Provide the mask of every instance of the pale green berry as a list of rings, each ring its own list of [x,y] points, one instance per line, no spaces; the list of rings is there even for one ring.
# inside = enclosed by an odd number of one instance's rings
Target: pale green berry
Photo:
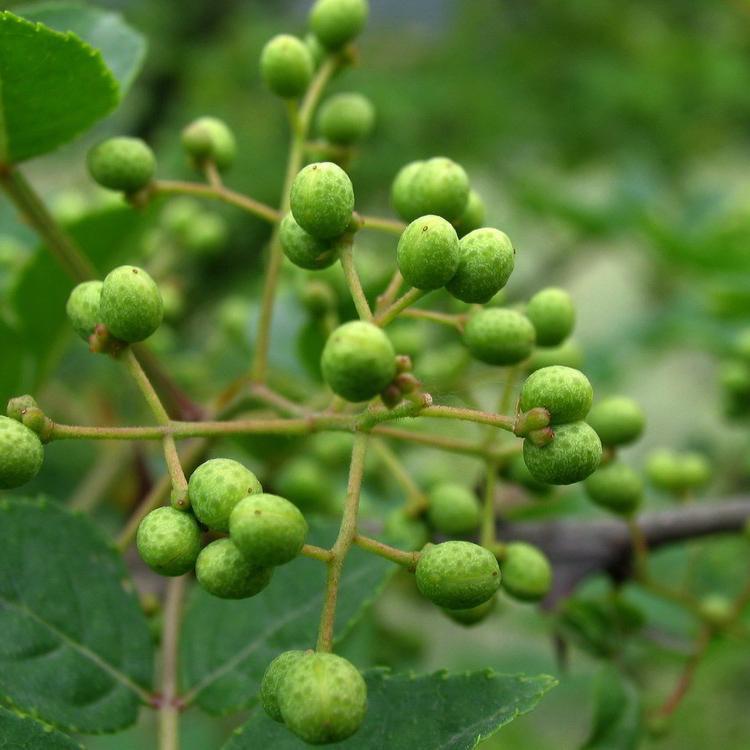
[[[338,258],[338,248],[335,241],[318,239],[308,233],[298,225],[292,214],[288,213],[281,222],[279,232],[279,237],[284,254],[296,266],[309,270],[319,270],[331,266]]]
[[[560,425],[554,428],[554,438],[544,446],[537,446],[528,438],[524,440],[523,449],[524,460],[530,472],[540,482],[555,485],[566,485],[581,481],[590,475],[598,468],[602,453],[601,443],[595,431],[585,422],[580,421]]]
[[[283,723],[278,701],[278,689],[290,666],[306,653],[301,650],[292,650],[281,653],[273,659],[266,669],[261,682],[260,695],[261,704],[267,715],[275,721]]]
[[[350,224],[354,207],[354,194],[351,180],[344,170],[331,162],[318,162],[306,166],[296,176],[292,186],[290,198],[291,210],[295,220],[305,231],[317,238],[330,239],[340,236],[346,232]]]
[[[699,603],[699,608],[700,616],[710,625],[715,628],[720,629],[732,622],[735,616],[735,612],[733,602],[727,597],[721,594],[713,593],[702,598]]]
[[[307,652],[290,664],[278,686],[277,697],[281,716],[288,729],[309,744],[327,744],[341,741],[354,734],[363,722],[367,707],[367,687],[361,674],[347,659],[331,653]]]
[[[294,457],[279,470],[274,479],[274,489],[304,511],[324,513],[333,511],[336,494],[335,488],[332,484],[330,473],[317,461],[305,455]],[[348,457],[351,453],[351,438],[347,452]],[[321,433],[322,437],[328,433]]]
[[[484,202],[480,195],[474,190],[470,190],[466,205],[462,213],[454,222],[457,231],[459,236],[463,236],[485,225],[486,210]]]
[[[145,188],[151,181],[154,175],[156,164],[154,154],[148,145],[140,139],[128,137],[114,137],[99,144],[88,152],[87,160],[88,170],[95,181],[106,188],[130,194]]]
[[[212,254],[221,249],[226,244],[229,232],[226,220],[220,214],[203,212],[193,217],[192,221],[186,226],[181,239],[187,249],[199,255],[207,255]]]
[[[310,29],[325,48],[333,50],[337,50],[355,38],[362,30],[369,14],[369,3],[365,0],[317,0],[310,11],[309,20]]]
[[[462,625],[467,626],[471,626],[479,623],[483,621],[493,612],[496,607],[498,597],[494,596],[483,603],[474,607],[463,609],[452,609],[444,608],[443,611],[449,618]]]
[[[261,52],[260,67],[262,78],[269,89],[279,96],[286,98],[298,98],[305,92],[311,80],[314,70],[314,62],[311,54],[305,43],[296,37],[288,34],[280,34],[268,41]]]
[[[79,284],[72,290],[66,305],[66,312],[75,332],[86,342],[91,335],[96,325],[101,322],[100,311],[100,298],[103,285],[101,281],[87,281]]]
[[[100,304],[101,319],[112,336],[122,341],[133,343],[145,340],[157,330],[163,319],[163,301],[157,285],[145,270],[133,266],[125,265],[114,269],[105,278],[101,289]]]
[[[547,496],[551,493],[552,487],[535,479],[526,465],[521,455],[516,455],[511,459],[506,468],[507,475],[510,480],[524,487],[532,493],[541,497]]]
[[[646,465],[646,472],[649,479],[654,486],[667,492],[678,495],[683,494],[689,490],[697,488],[705,484],[710,480],[711,470],[709,463],[703,455],[693,452],[676,452],[668,450],[660,450],[653,453],[649,458]]]
[[[425,161],[416,173],[412,183],[416,205],[420,208],[419,214],[434,214],[451,221],[458,219],[466,208],[469,196],[469,179],[463,168],[451,159],[444,157],[434,157]]]
[[[318,39],[312,32],[308,32],[305,36],[303,40],[310,54],[313,61],[314,69],[317,70],[320,66],[326,57],[327,51],[323,46]]]
[[[456,272],[446,285],[447,291],[459,300],[469,303],[487,303],[507,282],[513,270],[515,251],[509,238],[504,232],[493,228],[481,228],[464,235],[459,242],[459,262]]]
[[[375,116],[375,110],[370,100],[361,94],[352,92],[335,94],[324,101],[319,110],[317,118],[317,128],[321,135],[331,143],[347,146],[359,142],[368,136],[374,126]]]
[[[230,599],[241,599],[254,596],[261,592],[270,582],[273,568],[260,567],[247,560],[230,539],[224,538],[212,542],[201,550],[196,562],[196,576],[199,583],[207,592],[219,598]]]
[[[585,418],[591,407],[593,396],[593,389],[585,375],[578,370],[562,366],[552,366],[537,370],[528,377],[521,388],[520,408],[523,412],[539,407],[549,410],[552,425],[578,421]]]
[[[537,292],[528,302],[525,313],[535,327],[537,344],[541,346],[556,346],[569,336],[573,329],[575,322],[575,309],[569,294],[562,289],[551,287]]]
[[[417,586],[421,594],[439,606],[451,609],[465,609],[477,606],[494,596],[500,584],[500,572],[496,558],[490,551],[473,543],[461,541],[451,541],[426,547],[420,555],[415,571]]]
[[[516,311],[502,308],[488,308],[471,316],[464,330],[464,341],[473,357],[488,364],[497,365],[509,365],[521,362],[532,353],[535,341],[535,329],[529,320],[522,314]]]
[[[197,523],[192,514],[168,506],[155,509],[145,516],[139,525],[136,540],[138,552],[145,563],[156,572],[165,576],[180,576],[194,568],[201,546],[201,534]]]
[[[532,372],[541,368],[556,365],[561,365],[577,369],[581,369],[584,361],[583,352],[580,346],[576,341],[570,339],[555,347],[537,347],[526,364],[528,371]]]
[[[435,529],[445,534],[454,535],[466,534],[476,529],[480,521],[480,508],[475,493],[461,484],[445,482],[433,486],[428,494],[428,518]]]
[[[417,174],[424,161],[414,161],[407,164],[400,169],[393,181],[391,191],[391,200],[395,210],[401,218],[407,221],[412,221],[420,216],[421,212],[418,205],[414,189],[414,181]]]
[[[183,129],[181,138],[183,147],[187,153],[199,166],[211,160],[221,172],[228,169],[234,161],[236,154],[236,142],[233,132],[222,120],[208,115],[197,119]]]
[[[399,545],[412,550],[419,550],[429,541],[430,535],[426,525],[418,519],[408,515],[402,510],[397,510],[390,513],[385,520],[384,531],[386,537]]]
[[[404,231],[399,240],[397,250],[397,260],[400,272],[408,284],[422,290],[432,290],[444,286],[455,274],[459,264],[459,241],[455,230],[449,222],[437,215],[425,215],[413,221]]]
[[[632,399],[622,396],[615,396],[603,400],[594,406],[587,417],[587,421],[596,431],[604,446],[617,446],[634,442],[642,433],[645,426],[645,416],[639,405]]]
[[[614,461],[601,467],[585,480],[584,486],[587,494],[594,503],[614,513],[624,516],[631,516],[637,511],[643,499],[644,490],[642,479],[632,468],[618,461]]]
[[[543,598],[549,592],[552,581],[552,571],[549,561],[542,551],[533,545],[522,542],[513,542],[505,545],[503,557],[500,567],[502,572],[502,584],[504,588],[512,597],[524,601],[537,601]]]
[[[28,482],[36,476],[40,470],[44,459],[44,451],[38,435],[23,424],[8,417],[0,416],[0,489],[12,489],[20,486]]]

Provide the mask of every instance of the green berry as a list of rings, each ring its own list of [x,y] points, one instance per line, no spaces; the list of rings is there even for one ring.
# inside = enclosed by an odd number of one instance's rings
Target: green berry
[[[740,332],[735,339],[732,348],[733,353],[739,358],[749,364],[750,364],[750,327]]]
[[[106,188],[127,193],[134,193],[146,187],[151,181],[154,175],[156,164],[154,154],[148,145],[140,139],[127,137],[116,137],[104,141],[89,151],[87,158],[87,163],[90,174],[96,182]]]
[[[581,369],[584,361],[582,349],[576,341],[570,339],[555,347],[537,347],[526,364],[529,372],[532,372],[542,368],[554,365],[561,365],[577,369]]]
[[[416,173],[412,183],[414,198],[420,214],[434,214],[451,221],[459,218],[466,208],[469,196],[469,182],[467,174],[460,165],[446,157],[435,157],[425,161]]]
[[[156,572],[165,576],[180,576],[194,568],[201,546],[201,534],[197,523],[192,514],[168,506],[155,509],[145,516],[138,527],[136,541],[139,554],[145,563]]]
[[[529,319],[517,311],[500,308],[491,308],[482,310],[471,317],[464,330],[464,341],[473,357],[488,364],[497,365],[509,365],[521,362],[532,353],[535,341],[535,330]]]
[[[393,379],[396,373],[395,353],[390,341],[383,330],[371,323],[360,321],[351,321],[340,326],[331,333],[325,345],[321,359],[321,367],[324,380],[335,393],[352,402],[368,400],[382,391]]]
[[[624,516],[631,516],[637,511],[643,499],[644,488],[641,478],[635,471],[625,464],[616,461],[607,464],[598,469],[585,480],[584,486],[587,494],[594,503],[614,513]]]
[[[421,212],[417,203],[414,188],[414,181],[419,170],[425,161],[414,161],[407,164],[400,169],[393,181],[391,191],[391,200],[395,210],[401,218],[407,221],[412,221],[420,216]]]
[[[275,477],[274,488],[282,495],[306,512],[332,512],[335,496],[335,490],[331,483],[330,474],[318,462],[307,456],[296,456],[283,466]],[[351,440],[349,440],[348,456],[351,452]]]
[[[693,452],[686,452],[682,454],[681,469],[684,484],[689,488],[697,488],[709,483],[711,476],[711,467],[708,461],[702,454]]]
[[[470,190],[466,205],[462,213],[454,222],[459,236],[463,236],[483,226],[485,222],[486,210],[484,202],[479,194],[475,190]]]
[[[216,458],[206,461],[194,470],[189,480],[188,491],[191,506],[196,516],[204,525],[216,531],[228,532],[230,514],[241,500],[249,495],[256,495],[263,491],[260,483],[254,473],[238,462],[231,459]]]
[[[443,218],[433,215],[426,215],[415,220],[405,229],[399,240],[397,250],[397,260],[400,271],[407,283],[419,289],[432,290],[444,286],[455,275],[459,262],[459,241],[453,226]]]
[[[291,210],[295,220],[305,231],[319,239],[332,239],[345,233],[351,221],[354,207],[354,194],[351,180],[344,170],[331,162],[321,162],[308,165],[299,172],[293,183],[290,196]]]
[[[732,360],[723,364],[720,373],[720,380],[722,388],[732,394],[742,398],[750,397],[750,367],[746,362]]]
[[[309,744],[327,744],[341,741],[354,734],[363,722],[367,707],[367,688],[361,673],[346,659],[331,653],[307,652],[290,664],[277,689],[278,704],[282,718],[288,729]]]
[[[734,607],[732,601],[724,595],[714,593],[706,596],[701,599],[699,605],[700,616],[710,625],[715,628],[720,629],[730,623],[735,615]]]
[[[586,422],[578,421],[554,427],[554,439],[544,446],[537,446],[528,438],[524,440],[523,449],[524,460],[531,474],[540,482],[556,485],[566,485],[581,481],[593,473],[600,463],[602,452],[601,443],[595,431]]]
[[[710,466],[703,455],[691,452],[676,452],[668,450],[659,450],[652,453],[646,464],[646,473],[650,481],[654,486],[671,494],[680,495],[690,490],[701,486],[709,481],[711,473]]]
[[[100,314],[100,298],[103,285],[101,281],[87,281],[79,284],[72,290],[66,305],[66,312],[76,333],[86,342],[96,326],[101,321]]]
[[[521,455],[515,455],[507,465],[506,473],[509,479],[514,482],[524,487],[531,492],[539,496],[545,496],[550,494],[552,487],[535,479],[526,465]]]
[[[254,596],[264,589],[270,582],[273,568],[260,567],[248,561],[230,539],[223,538],[212,542],[201,550],[196,562],[196,576],[199,583],[207,592],[217,597],[227,599],[240,599]]]
[[[592,408],[587,418],[588,423],[594,428],[605,446],[617,446],[627,444],[636,440],[642,434],[645,424],[645,416],[639,405],[632,399],[621,396],[616,396],[605,399]]]
[[[260,697],[261,703],[267,715],[275,721],[283,723],[278,701],[278,689],[288,671],[289,667],[306,653],[300,650],[291,650],[279,654],[267,667],[263,676],[260,689]]]
[[[536,547],[530,544],[522,542],[513,542],[505,545],[501,566],[503,587],[511,596],[522,601],[537,601],[543,598],[549,591],[552,581],[552,572],[550,564],[546,556]]]
[[[144,269],[126,265],[114,269],[106,277],[101,288],[100,305],[101,320],[113,336],[122,341],[132,343],[144,340],[156,331],[163,319],[163,301],[157,285]]]
[[[315,35],[310,32],[305,35],[304,40],[303,40],[310,54],[313,61],[313,65],[315,70],[319,68],[328,53]]]
[[[536,329],[537,344],[541,346],[556,346],[569,336],[573,329],[575,321],[575,309],[569,294],[562,289],[552,287],[542,290],[533,295],[526,306],[526,314]]]
[[[235,507],[230,516],[229,523],[230,537],[242,554],[255,564],[266,567],[282,565],[294,559],[303,547],[308,531],[308,525],[303,515],[295,505],[280,496],[264,493],[244,497]]]
[[[221,172],[228,169],[234,161],[236,153],[236,143],[234,135],[228,126],[220,119],[208,116],[204,116],[195,120],[183,129],[181,138],[183,147],[188,154],[199,165],[211,160]]]
[[[462,541],[450,541],[428,547],[422,551],[416,567],[416,582],[420,593],[441,607],[452,609],[467,609],[481,604],[494,596],[500,584],[500,572],[496,558],[490,551],[473,543]]]
[[[451,342],[438,347],[429,349],[421,356],[416,364],[415,371],[416,375],[425,385],[428,391],[436,390],[443,391],[454,387],[464,373],[471,360],[469,355],[465,348],[459,342]]]
[[[513,270],[515,252],[511,242],[506,234],[494,228],[481,228],[464,235],[459,242],[459,263],[456,272],[446,285],[447,291],[459,300],[469,303],[487,303],[507,282]]]
[[[288,213],[280,223],[279,238],[285,255],[294,265],[309,270],[319,270],[331,266],[338,258],[338,249],[335,241],[318,239],[308,233],[298,225],[292,214]]]
[[[260,67],[262,78],[269,89],[279,96],[286,98],[298,98],[305,92],[311,80],[314,70],[314,62],[311,54],[305,43],[296,37],[288,34],[280,34],[268,41],[261,52]]]
[[[427,528],[423,522],[406,514],[403,510],[397,510],[390,513],[385,520],[384,529],[385,536],[400,546],[404,546],[411,550],[419,550],[428,542],[430,536]]]
[[[21,423],[8,417],[0,416],[0,489],[12,489],[27,483],[37,475],[43,463],[44,453],[42,445],[37,434]]]
[[[347,146],[360,141],[367,137],[373,128],[375,117],[375,110],[370,100],[359,93],[340,93],[330,97],[324,101],[319,110],[317,118],[317,128],[322,136],[331,143]]]
[[[353,39],[361,32],[367,19],[369,11],[369,3],[365,0],[317,0],[310,11],[309,20],[310,27],[315,36],[326,49],[337,50]]]
[[[486,619],[495,609],[498,597],[494,596],[483,603],[474,607],[463,609],[452,609],[444,608],[443,611],[449,618],[460,624],[467,626],[471,626],[479,623]]]
[[[469,533],[478,527],[480,520],[480,507],[474,492],[460,484],[444,482],[434,486],[428,494],[428,518],[437,531],[451,535],[457,535]]]
[[[552,425],[578,421],[585,418],[591,407],[593,396],[593,389],[585,375],[578,370],[562,366],[552,366],[537,370],[528,377],[521,388],[520,409],[525,412],[537,407],[543,407],[549,411]]]

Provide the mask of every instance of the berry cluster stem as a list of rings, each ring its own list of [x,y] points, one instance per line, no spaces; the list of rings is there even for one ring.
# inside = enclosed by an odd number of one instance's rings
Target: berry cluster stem
[[[362,286],[360,278],[354,263],[353,250],[353,243],[350,241],[342,243],[339,253],[340,260],[346,281],[358,315],[361,320],[371,322],[373,319],[373,314],[370,307]]]
[[[164,624],[162,646],[161,691],[159,706],[159,750],[179,750],[179,715],[178,694],[179,638],[186,581],[186,576],[181,576],[170,580],[167,586],[164,614]]]
[[[413,570],[419,558],[419,552],[409,552],[398,549],[372,538],[357,534],[353,540],[354,544],[367,551],[389,560],[397,564]]]
[[[405,310],[424,296],[430,292],[414,288],[411,288],[378,315],[375,317],[374,322],[381,327],[385,327],[401,314]]]

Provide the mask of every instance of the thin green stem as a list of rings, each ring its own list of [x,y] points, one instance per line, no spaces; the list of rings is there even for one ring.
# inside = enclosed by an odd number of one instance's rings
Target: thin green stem
[[[397,267],[392,277],[383,293],[378,296],[376,306],[376,313],[379,314],[390,306],[396,298],[404,282],[403,276],[401,275],[400,271]]]
[[[402,221],[381,217],[358,214],[361,222],[360,229],[370,229],[396,235],[401,235],[406,228],[407,225]]]
[[[121,358],[140,390],[145,400],[156,419],[159,424],[164,425],[170,425],[170,418],[160,399],[132,349],[128,347],[121,353]]]
[[[423,297],[428,294],[428,290],[423,290],[412,288],[396,300],[380,314],[376,316],[374,322],[381,327],[385,327],[396,318],[407,308]]]
[[[119,444],[108,444],[101,451],[96,462],[89,472],[76,488],[70,500],[69,507],[73,510],[85,512],[90,512],[95,508],[105,499],[107,492],[132,458],[132,453],[126,446]]]
[[[497,481],[497,467],[496,463],[492,461],[487,462],[481,527],[480,542],[482,546],[488,549],[492,547],[496,540],[495,521],[495,492]]]
[[[373,321],[373,315],[362,286],[360,278],[354,263],[353,250],[353,246],[351,242],[347,242],[342,244],[339,255],[341,264],[348,287],[358,315],[363,320],[369,322]]]
[[[506,415],[489,413],[478,410],[460,407],[454,407],[439,405],[430,406],[422,410],[421,415],[428,417],[466,421],[487,425],[512,432],[514,428],[515,419]]]
[[[383,543],[375,539],[357,534],[353,539],[353,543],[361,548],[391,561],[412,570],[414,569],[419,558],[419,551],[407,552]]]
[[[435,311],[419,309],[406,309],[400,314],[404,317],[416,319],[422,319],[437,323],[458,330],[459,332],[463,331],[464,323],[464,316],[439,312]]]
[[[427,507],[427,502],[425,494],[414,481],[411,475],[393,450],[382,440],[377,440],[372,442],[372,447],[386,466],[390,475],[403,488],[407,501],[407,509],[416,515]]]
[[[521,371],[520,365],[515,365],[507,369],[507,375],[505,384],[501,396],[498,408],[499,412],[505,414],[512,408],[512,399],[515,386]]]
[[[305,544],[300,552],[300,555],[328,563],[331,559],[332,554],[330,550],[313,545]]]
[[[181,576],[168,581],[164,613],[164,622],[162,646],[161,691],[159,707],[159,750],[179,750],[179,708],[178,699],[179,655],[179,637],[186,580],[186,576]]]

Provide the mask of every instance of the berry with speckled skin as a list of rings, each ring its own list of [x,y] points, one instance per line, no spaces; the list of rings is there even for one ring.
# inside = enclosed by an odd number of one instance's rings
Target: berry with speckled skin
[[[102,286],[100,300],[100,309],[101,321],[105,324],[111,335],[120,340],[130,343],[138,342],[146,339],[156,331],[163,319],[163,301],[157,285],[148,273],[142,269],[129,265],[117,267],[107,275]]]
[[[425,161],[417,160],[419,161],[413,161],[403,166],[396,175],[392,184],[391,191],[391,201],[395,210],[400,217],[406,221],[411,221],[417,218],[420,214],[419,207],[416,201],[413,185],[416,175]]]
[[[602,446],[597,434],[586,422],[578,421],[554,427],[554,439],[544,446],[537,446],[528,438],[524,440],[523,449],[524,460],[530,472],[538,481],[555,485],[566,485],[581,481],[593,473],[599,465],[602,453]]]
[[[642,479],[632,468],[620,462],[614,461],[601,467],[585,480],[584,487],[589,498],[596,504],[618,515],[627,516],[633,515],[638,509],[643,499],[644,488]]]
[[[533,372],[544,367],[556,365],[561,365],[577,369],[582,369],[584,359],[581,347],[576,341],[570,339],[555,347],[537,347],[526,364],[528,371]]]
[[[341,741],[354,734],[363,722],[367,707],[367,688],[362,675],[347,659],[331,653],[307,652],[290,664],[277,689],[278,702],[283,721],[292,732],[309,744],[327,744]]]
[[[196,562],[196,577],[201,586],[209,593],[219,598],[230,599],[240,599],[254,596],[264,589],[270,582],[273,569],[255,565],[241,553],[230,539],[224,538],[212,542],[201,550]]]
[[[705,484],[709,481],[711,474],[710,465],[703,455],[693,452],[677,452],[669,450],[659,450],[652,453],[646,464],[646,473],[651,483],[656,487],[667,492],[678,495]]]
[[[500,570],[495,556],[488,550],[473,543],[461,541],[449,541],[437,545],[429,546],[421,553],[415,570],[417,586],[421,594],[439,606],[451,609],[465,609],[477,606],[494,596],[500,585]]]
[[[315,36],[326,49],[333,50],[339,49],[357,36],[363,28],[369,13],[369,3],[365,0],[317,0],[311,10],[309,17],[309,25]]]
[[[516,311],[502,308],[492,308],[483,310],[471,316],[464,330],[464,341],[473,357],[488,364],[499,365],[515,364],[524,360],[532,353],[535,341],[535,329],[529,320],[522,314]]]
[[[325,345],[321,359],[321,367],[324,380],[335,393],[352,402],[368,400],[382,391],[394,378],[396,371],[395,352],[385,332],[373,324],[361,321],[351,321],[340,326],[331,333]]]
[[[575,322],[575,309],[569,294],[563,290],[555,287],[551,287],[542,290],[533,295],[526,306],[526,314],[536,329],[537,344],[541,346],[556,346],[569,336],[573,329]]]
[[[235,507],[230,516],[229,523],[230,537],[242,554],[257,565],[266,566],[276,566],[284,564],[295,558],[303,547],[308,531],[308,525],[303,515],[295,505],[280,496],[264,493],[244,497]]]
[[[352,92],[333,95],[324,101],[319,110],[317,117],[317,128],[321,135],[331,143],[347,146],[358,142],[367,137],[372,130],[375,119],[375,111],[370,99],[358,93]]]
[[[100,321],[100,298],[103,285],[101,281],[88,281],[79,284],[72,290],[66,305],[66,312],[76,333],[86,342],[91,335],[95,327]]]
[[[414,176],[412,187],[416,204],[420,210],[420,214],[434,214],[451,221],[461,216],[467,205],[469,196],[469,182],[467,174],[461,166],[449,158],[443,157],[434,157],[424,162]]]
[[[463,609],[452,609],[444,608],[443,611],[449,618],[462,625],[467,626],[471,626],[479,623],[486,619],[495,609],[497,602],[497,597],[493,596],[492,598],[474,607]]]
[[[578,370],[562,366],[552,366],[537,370],[528,377],[521,388],[520,409],[524,412],[537,407],[543,407],[549,411],[552,424],[560,424],[582,420],[588,413],[591,407],[593,396],[593,389],[585,375]]]
[[[459,218],[453,222],[460,237],[484,226],[485,221],[486,211],[484,202],[480,195],[474,190],[470,190],[466,205]]]
[[[503,559],[500,566],[502,573],[502,584],[504,588],[512,597],[524,601],[537,601],[543,598],[549,591],[552,580],[552,572],[550,564],[546,556],[535,546],[522,542],[513,542],[505,545]]]
[[[284,98],[297,98],[305,92],[311,80],[314,70],[314,61],[308,48],[303,41],[289,34],[280,34],[268,41],[261,52],[260,67],[262,77],[265,83],[272,92]]]
[[[291,213],[288,213],[281,222],[279,233],[279,237],[284,254],[294,265],[309,270],[319,270],[331,266],[338,258],[338,249],[335,241],[317,239],[299,226]]]
[[[41,468],[44,457],[43,447],[37,434],[21,423],[8,417],[0,416],[0,489],[10,489],[21,486],[35,477]]]
[[[191,514],[177,510],[171,507],[161,507],[152,511],[141,520],[137,532],[136,543],[140,556],[150,568],[164,576],[179,576],[193,569],[200,551],[201,536],[198,524]]]
[[[261,682],[260,695],[261,703],[267,715],[275,721],[283,723],[278,701],[278,689],[290,666],[306,653],[301,650],[292,650],[281,653],[273,659],[266,669]]]
[[[451,535],[466,534],[476,529],[480,521],[480,508],[475,495],[471,490],[460,484],[445,482],[433,486],[428,494],[428,517],[432,525],[440,532]]]
[[[594,428],[605,446],[615,446],[627,444],[636,440],[643,432],[645,425],[645,416],[639,405],[632,399],[622,396],[614,396],[601,401],[592,408],[587,418],[587,422]]]
[[[345,233],[351,221],[354,207],[354,194],[351,180],[344,170],[331,162],[318,162],[306,166],[296,176],[292,186],[290,198],[291,210],[295,220],[305,231],[319,239],[332,239]]]
[[[213,530],[225,532],[229,530],[229,518],[236,505],[246,496],[262,493],[262,487],[255,474],[238,462],[231,459],[216,458],[206,461],[193,471],[188,484],[188,494],[193,511],[200,521]]]
[[[211,160],[221,172],[228,169],[234,161],[236,153],[236,142],[233,132],[222,120],[208,115],[197,119],[184,128],[181,135],[182,146],[188,154],[199,165]]]
[[[140,139],[128,137],[114,137],[99,144],[88,152],[87,161],[88,170],[95,181],[106,188],[130,194],[141,190],[152,181],[156,165],[154,154],[148,145]]]
[[[437,215],[425,215],[413,221],[403,232],[397,245],[397,260],[400,272],[408,284],[422,290],[432,290],[444,286],[456,273],[459,263],[459,241],[455,230],[449,222]]]
[[[459,300],[469,303],[486,303],[506,284],[513,270],[515,252],[508,236],[502,231],[492,228],[481,228],[464,235],[459,242],[459,262],[456,272],[446,285],[447,291]]]
[[[549,495],[553,489],[550,485],[540,482],[533,477],[525,463],[521,455],[515,455],[508,463],[505,469],[505,473],[510,481],[514,482],[524,487],[538,497],[545,497]]]

